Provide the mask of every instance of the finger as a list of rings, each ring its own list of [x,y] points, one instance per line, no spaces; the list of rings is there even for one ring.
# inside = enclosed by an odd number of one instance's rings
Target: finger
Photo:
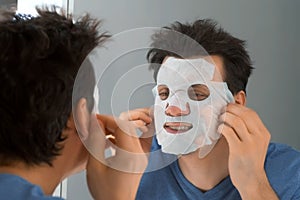
[[[101,116],[101,118],[104,122],[104,123],[108,128],[113,129],[112,134],[115,140],[115,145],[120,149],[132,152],[142,152],[141,149],[138,136],[136,130],[137,127],[138,122],[126,121],[115,118],[103,116]],[[144,127],[144,123],[141,122],[140,122]],[[138,125],[140,128],[141,126],[142,125]]]
[[[134,127],[138,128],[140,131],[144,133],[149,131],[149,130],[146,123],[142,120],[134,120],[136,121],[131,121],[131,123],[132,123]]]
[[[153,123],[146,125],[146,126],[148,130],[147,132],[143,132],[142,136],[139,138],[152,138],[154,136],[155,132],[155,130],[154,123]]]
[[[101,128],[104,132],[107,137],[111,136],[113,134],[113,130],[108,128],[107,125],[107,119],[106,121],[102,119],[104,118],[103,117],[99,115],[96,115],[96,119],[97,119],[99,124]]]
[[[227,109],[226,111],[240,117],[244,122],[249,132],[255,134],[267,131],[263,123],[260,118],[255,111],[244,106],[238,104],[234,104],[230,103],[229,105],[228,103]]]
[[[138,168],[144,169],[145,164],[143,164],[148,162],[139,162],[148,160],[143,158],[146,157],[143,153],[144,152],[138,138],[132,136],[125,133],[118,127],[120,124],[128,127],[132,134],[132,135],[136,134],[135,129],[131,122],[119,120],[115,119],[111,116],[98,115],[94,115],[94,120],[91,121],[91,129],[94,134],[91,135],[94,137],[88,138],[89,142],[88,147],[90,151],[90,156],[88,160],[88,167],[89,171],[96,170],[99,172],[104,173],[108,165],[118,169],[123,167],[124,163],[129,161],[134,163],[133,170],[131,165],[124,170],[128,171],[130,170],[132,171]],[[115,144],[109,142],[110,138],[106,139],[104,134],[98,134],[100,129],[99,122],[100,118],[103,126],[107,128],[113,130],[114,128],[113,135]],[[107,142],[116,150],[116,154],[112,157],[116,157],[116,162],[111,162],[105,158],[105,149]],[[104,136],[99,144],[98,139],[99,136]]]
[[[249,139],[250,135],[250,134],[245,124],[245,123],[240,117],[228,112],[224,112],[219,118],[219,120],[223,123],[224,123],[233,129],[238,136],[242,141],[245,141]]]
[[[145,122],[141,120],[137,120],[135,121],[131,121],[131,122],[133,125],[135,127],[142,131],[144,133],[149,131],[149,130]]]
[[[241,143],[241,141],[239,137],[232,128],[228,126],[225,124],[220,124],[218,128],[218,132],[222,134],[226,139],[228,143],[228,145],[232,147],[233,148],[234,148]]]
[[[118,129],[122,129],[122,132],[126,133],[129,135],[134,136],[136,135],[134,129],[145,125],[144,121],[140,120],[131,121],[121,120],[112,116],[106,115],[99,115],[98,113],[97,117],[98,121],[99,119],[100,121],[109,134],[111,134],[115,136],[116,132]],[[132,133],[134,134],[131,134]]]
[[[147,133],[149,130],[147,126],[142,126],[138,128],[140,129],[139,130],[143,133]]]
[[[103,126],[107,133],[114,137],[116,145],[117,143],[117,141],[122,141],[121,137],[126,137],[122,135],[126,135],[129,137],[133,136],[136,137],[137,137],[136,133],[135,128],[139,128],[135,126],[141,126],[138,121],[137,124],[127,121],[121,120],[112,116],[106,115],[97,115],[97,117],[98,121],[102,122],[102,126]],[[141,120],[140,124],[142,122]]]
[[[97,119],[99,120],[100,119],[106,129],[110,130],[112,134],[115,138],[115,144],[121,149],[132,152],[142,152],[142,150],[136,131],[135,127],[136,128],[133,124],[128,121],[121,120],[107,115],[97,115]]]
[[[128,116],[124,117],[121,116],[120,119],[125,120],[130,120],[128,121],[137,120],[142,120],[146,122],[144,123],[148,123],[147,124],[152,122],[152,121],[151,117],[147,114],[143,112],[137,111],[132,112],[128,113]]]
[[[102,124],[102,128],[107,129],[110,133],[114,133],[115,131],[118,127],[118,125],[115,118],[113,116],[107,115],[101,115],[97,114],[96,116],[100,124],[101,126]]]
[[[136,128],[140,128],[140,127],[148,125],[142,120],[134,120],[136,121],[131,121],[131,122]]]
[[[142,108],[144,109],[140,108],[142,109],[138,109],[125,112],[121,113],[119,117],[122,120],[126,120],[130,121],[135,120],[142,120],[146,122],[144,123],[148,123],[147,124],[152,122],[152,120],[150,116],[150,110],[147,108]]]

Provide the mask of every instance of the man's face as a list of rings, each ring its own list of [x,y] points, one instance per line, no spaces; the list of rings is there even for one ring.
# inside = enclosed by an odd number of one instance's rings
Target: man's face
[[[186,154],[194,151],[201,147],[204,147],[210,150],[202,150],[205,155],[209,152],[220,136],[216,131],[217,125],[217,118],[220,113],[222,107],[233,99],[231,93],[228,96],[228,89],[226,83],[222,82],[222,76],[223,72],[222,59],[218,56],[212,56],[202,58],[185,60],[172,58],[166,58],[158,74],[157,81],[157,86],[155,89],[156,96],[154,114],[158,141],[162,146],[162,150],[167,153],[178,154]],[[211,58],[215,65],[208,62]]]

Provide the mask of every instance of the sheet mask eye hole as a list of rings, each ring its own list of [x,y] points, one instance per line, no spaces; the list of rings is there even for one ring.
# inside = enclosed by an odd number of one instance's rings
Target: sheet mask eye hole
[[[206,85],[202,84],[197,84],[190,86],[188,89],[188,95],[190,99],[196,101],[200,101],[204,100],[209,97],[210,93],[209,89]]]
[[[169,88],[165,85],[159,85],[157,89],[158,90],[158,94],[161,100],[166,100],[169,96]]]

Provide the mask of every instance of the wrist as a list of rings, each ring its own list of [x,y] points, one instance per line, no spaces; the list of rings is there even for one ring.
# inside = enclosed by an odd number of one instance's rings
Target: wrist
[[[250,177],[248,182],[244,184],[243,188],[238,189],[239,192],[243,200],[253,199],[258,200],[266,200],[264,199],[273,200],[278,200],[278,198],[275,192],[271,186],[265,172],[263,172],[258,175],[252,176]]]

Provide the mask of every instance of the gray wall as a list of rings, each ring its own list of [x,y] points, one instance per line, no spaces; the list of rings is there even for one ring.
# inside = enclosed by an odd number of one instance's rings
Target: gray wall
[[[6,9],[10,9],[12,6],[15,7],[16,7],[17,1],[18,0],[0,0],[0,8]]]
[[[256,67],[248,86],[248,106],[257,111],[272,135],[272,140],[277,142],[286,143],[300,150],[300,135],[298,128],[300,108],[299,107],[300,97],[298,85],[300,70],[298,61],[300,41],[297,37],[300,33],[299,12],[300,0],[250,0],[228,0],[224,1],[210,0],[150,0],[132,0],[124,1],[102,0],[93,0],[85,1],[75,0],[74,11],[76,15],[89,12],[94,16],[104,20],[104,28],[115,34],[125,30],[139,27],[152,26],[159,27],[167,25],[174,21],[189,22],[199,18],[214,18],[228,31],[237,37],[248,41],[248,49]],[[146,62],[144,52],[138,52],[120,65],[116,64],[105,71],[101,90],[100,105],[100,111],[104,113],[111,113],[110,98],[117,80],[132,67]],[[68,199],[90,199],[85,183],[84,175],[83,173],[68,179]],[[138,106],[148,106],[154,102],[150,91],[151,83],[142,88],[133,96],[138,98],[129,101],[129,109]],[[136,70],[136,78],[151,82],[152,75],[145,66],[143,70]],[[133,79],[129,79],[128,85],[122,84],[123,90],[119,88],[118,98],[121,104],[122,97],[127,94],[126,87],[132,87]],[[121,107],[116,106],[115,114],[121,111]]]

